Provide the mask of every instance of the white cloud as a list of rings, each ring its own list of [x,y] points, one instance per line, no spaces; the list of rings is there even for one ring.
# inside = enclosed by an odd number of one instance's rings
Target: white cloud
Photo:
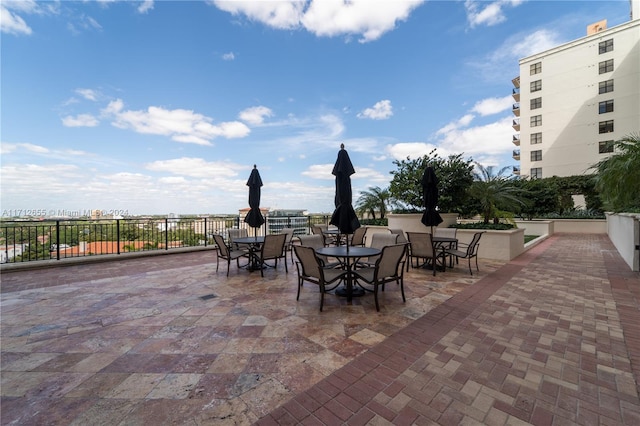
[[[154,8],[154,0],[145,0],[138,6],[137,11],[142,14],[146,14],[147,13]]]
[[[99,122],[93,115],[89,114],[80,114],[74,117],[72,116],[67,116],[62,118],[62,122],[64,126],[69,127],[93,127],[98,126]]]
[[[267,107],[263,106],[257,106],[255,107],[251,107],[244,110],[239,114],[239,118],[243,121],[252,125],[261,125],[264,121],[265,117],[269,117],[273,116],[272,110]]]
[[[205,178],[209,179],[223,177],[227,178],[237,177],[240,170],[246,170],[248,166],[239,165],[227,162],[209,162],[201,158],[182,157],[182,158],[155,161],[144,165],[147,170],[170,173],[175,175],[186,176],[194,178]]]
[[[112,125],[122,129],[131,129],[139,133],[169,136],[173,140],[178,142],[205,145],[211,145],[211,140],[217,137],[234,138],[246,137],[251,130],[243,123],[237,121],[231,122],[223,122],[216,125],[212,124],[212,119],[203,115],[190,110],[180,109],[168,110],[161,107],[150,106],[147,110],[124,110],[124,102],[119,99],[109,103],[107,107],[102,110],[103,115],[112,119]]]
[[[75,90],[75,92],[85,99],[93,101],[97,101],[99,93],[96,91],[92,89],[84,89],[80,88]]]
[[[467,14],[467,19],[471,27],[482,25],[491,26],[496,25],[505,21],[506,17],[504,13],[504,8],[508,6],[514,7],[519,6],[522,2],[522,0],[499,0],[491,2],[471,0],[467,0],[465,3],[465,7]]]
[[[445,152],[444,149],[432,144],[423,142],[407,142],[403,143],[388,145],[386,149],[389,155],[396,160],[406,160],[407,158],[414,159],[420,158],[431,153],[435,148],[438,155],[445,157],[449,155],[449,152]]]
[[[501,98],[491,98],[485,99],[480,101],[475,104],[471,111],[479,114],[482,116],[490,115],[499,113],[512,108],[514,101],[512,95],[508,95]]]
[[[376,120],[382,120],[387,119],[393,115],[393,109],[390,100],[383,100],[378,102],[371,108],[367,108],[362,112],[358,114],[358,118],[364,118]]]
[[[378,39],[385,33],[394,29],[397,22],[406,20],[412,11],[424,2],[424,0],[402,0],[379,2],[372,8],[370,0],[352,0],[348,1],[326,0],[244,1],[209,0],[215,6],[234,15],[244,15],[248,18],[278,29],[290,29],[303,28],[316,35],[329,37],[345,35],[360,35],[359,41],[363,43]]]
[[[439,144],[440,148],[448,152],[455,153],[462,153],[473,156],[480,155],[497,155],[506,153],[511,151],[513,147],[511,140],[514,132],[511,126],[513,117],[507,116],[496,121],[486,124],[473,127],[457,126],[448,125],[438,131],[437,135],[441,137]]]
[[[233,52],[229,52],[222,55],[223,60],[227,61],[231,61],[235,59],[235,55]]]
[[[20,35],[28,35],[32,34],[32,30],[21,16],[16,13],[27,13],[25,14],[37,13],[38,9],[37,3],[33,0],[5,0],[0,3],[0,32],[9,34]]]

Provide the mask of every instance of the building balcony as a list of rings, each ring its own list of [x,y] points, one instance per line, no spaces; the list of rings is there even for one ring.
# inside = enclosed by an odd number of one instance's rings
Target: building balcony
[[[520,131],[520,120],[518,119],[514,119],[512,123],[512,127],[517,131]]]
[[[520,101],[520,89],[518,88],[513,88],[512,91],[512,96],[515,101],[518,102]]]
[[[513,77],[512,82],[515,88],[519,89],[520,87],[520,76],[518,76],[514,78]]]
[[[514,175],[518,175],[519,177],[520,173],[520,167],[518,166],[513,166],[513,168],[512,172]]]
[[[512,141],[514,145],[519,146],[520,146],[520,135],[518,134],[514,134],[513,137]]]
[[[518,103],[514,103],[512,106],[512,111],[515,116],[519,117],[520,115],[520,104]]]
[[[512,155],[513,159],[518,160],[520,160],[520,150],[513,150],[513,151]]]

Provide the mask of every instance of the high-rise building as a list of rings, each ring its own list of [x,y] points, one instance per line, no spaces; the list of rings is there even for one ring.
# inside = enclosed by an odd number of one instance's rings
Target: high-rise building
[[[524,58],[519,61],[520,75],[513,79],[514,115],[513,126],[516,132],[513,137],[514,149],[513,158],[520,161],[520,166],[514,167],[514,174],[535,178],[580,175],[593,172],[592,166],[613,153],[613,142],[627,135],[640,132],[640,12],[637,0],[633,0],[631,18],[629,22],[607,29],[605,20],[587,26],[587,35],[582,38]]]

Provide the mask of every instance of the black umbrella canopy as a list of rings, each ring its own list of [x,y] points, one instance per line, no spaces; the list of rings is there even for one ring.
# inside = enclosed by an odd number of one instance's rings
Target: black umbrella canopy
[[[250,209],[244,220],[250,227],[258,228],[264,224],[265,220],[261,213],[260,208],[261,188],[263,185],[259,172],[255,164],[246,185],[249,186],[249,203]]]
[[[352,205],[352,198],[351,175],[355,174],[355,170],[352,164],[347,151],[344,148],[344,144],[341,144],[341,148],[332,172],[335,177],[336,192],[335,197],[335,208],[330,223],[338,228],[341,233],[350,234],[360,227],[359,221]]]
[[[436,208],[438,201],[438,179],[432,166],[428,166],[425,170],[421,183],[422,183],[423,193],[423,198],[425,210],[422,217],[421,221],[425,226],[429,226],[431,227],[436,226],[443,222],[443,220],[437,211]]]

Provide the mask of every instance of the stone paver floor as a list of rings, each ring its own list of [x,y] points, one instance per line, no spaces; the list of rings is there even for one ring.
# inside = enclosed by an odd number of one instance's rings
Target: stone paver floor
[[[412,269],[405,277],[407,303],[403,305],[398,289],[390,285],[380,297],[381,311],[376,313],[371,294],[354,300],[351,305],[337,296],[325,297],[325,310],[320,314],[318,292],[306,284],[297,303],[295,268],[265,271],[265,277],[232,267],[229,279],[224,263],[217,274],[213,252],[182,254],[2,274],[0,387],[2,424],[154,425],[263,424],[567,424],[640,425],[640,276],[625,265],[605,235],[555,235],[510,263],[480,260],[480,273],[471,277],[464,264],[433,277],[429,271]]]

